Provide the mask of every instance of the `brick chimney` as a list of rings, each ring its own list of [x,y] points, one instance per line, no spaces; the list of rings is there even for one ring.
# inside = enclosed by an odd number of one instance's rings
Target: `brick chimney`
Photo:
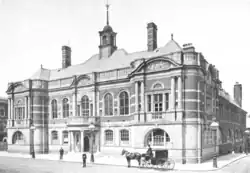
[[[193,43],[186,43],[188,44],[184,44],[183,47],[183,51],[186,52],[195,52],[195,47],[191,44]]]
[[[236,83],[234,86],[234,99],[239,106],[241,107],[242,105],[242,85],[237,82]]]
[[[147,38],[148,36],[147,41],[148,51],[154,51],[157,47],[157,27],[155,23],[151,22],[152,23],[148,23],[147,26]]]
[[[66,68],[70,66],[71,66],[71,48],[68,46],[62,46],[62,68]]]

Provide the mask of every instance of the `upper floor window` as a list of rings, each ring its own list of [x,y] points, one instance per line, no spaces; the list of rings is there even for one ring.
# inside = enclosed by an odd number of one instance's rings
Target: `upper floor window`
[[[68,100],[69,99],[65,98],[63,100],[63,118],[65,118],[69,117],[69,105]]]
[[[161,112],[163,109],[163,105],[162,107],[163,103],[163,99],[162,94],[154,94],[154,111],[157,112]]]
[[[53,118],[58,118],[57,115],[57,102],[54,98],[54,101],[53,99],[51,103],[52,111],[52,118],[55,119]]]
[[[82,116],[89,116],[89,100],[88,96],[84,95],[86,96],[83,96],[81,100],[82,112]]]
[[[129,102],[128,93],[124,91],[122,92],[121,92],[119,97],[120,101],[120,115],[128,115],[129,113]]]
[[[105,115],[109,115],[107,116],[112,115],[113,115],[113,98],[111,94],[109,93],[105,95],[104,100],[105,111]]]
[[[0,109],[0,117],[4,117],[5,115],[5,110],[4,109]]]
[[[20,99],[15,107],[15,119],[16,119],[20,120],[25,118],[25,114],[24,110],[25,112],[24,106],[21,100]]]

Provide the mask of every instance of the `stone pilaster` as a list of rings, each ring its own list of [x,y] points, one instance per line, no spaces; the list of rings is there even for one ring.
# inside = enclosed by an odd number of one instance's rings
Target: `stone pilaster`
[[[138,112],[138,82],[135,82],[135,112]]]
[[[180,76],[178,76],[178,109],[182,109],[182,77]]]
[[[141,82],[141,112],[144,112],[145,104],[145,100],[144,95],[145,97],[144,90],[144,82]]]
[[[175,105],[175,77],[171,77],[171,99],[170,100],[171,104],[169,105],[171,105],[170,109],[174,109]]]

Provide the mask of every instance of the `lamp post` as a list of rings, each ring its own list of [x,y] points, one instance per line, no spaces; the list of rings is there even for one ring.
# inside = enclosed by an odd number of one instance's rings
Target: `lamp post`
[[[32,158],[35,158],[35,154],[34,141],[34,136],[35,126],[32,124],[30,127],[31,132],[32,136],[32,137],[31,141],[32,139],[31,144],[31,152]]]
[[[213,167],[216,168],[217,168],[217,153],[216,149],[217,145],[217,130],[219,126],[219,123],[214,120],[213,121],[210,126],[215,133],[214,140],[215,153],[213,157]]]
[[[246,134],[245,141],[245,152],[248,156],[248,152],[249,146],[248,147],[249,144],[249,137],[250,131],[248,129],[243,132]]]
[[[94,162],[93,146],[94,144],[94,135],[95,125],[92,123],[91,123],[88,128],[89,128],[91,135],[92,142],[91,151],[91,162]]]

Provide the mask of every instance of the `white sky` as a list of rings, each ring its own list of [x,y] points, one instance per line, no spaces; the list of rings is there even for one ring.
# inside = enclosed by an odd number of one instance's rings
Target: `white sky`
[[[214,64],[220,72],[220,78],[223,83],[223,88],[233,96],[233,86],[237,80],[243,85],[243,108],[249,111],[248,106],[250,103],[250,80],[248,72],[250,55],[250,0],[109,0],[110,5],[110,24],[117,33],[117,44],[118,48],[123,48],[129,52],[145,50],[147,47],[147,35],[146,24],[151,21],[155,22],[158,27],[158,46],[164,46],[170,39],[171,32],[174,34],[174,39],[181,45],[188,43],[192,43],[196,47],[196,51],[202,52],[208,62]],[[0,78],[1,82],[0,89],[0,95],[5,96],[8,82],[20,81],[28,78],[43,64],[43,68],[60,68],[62,63],[61,59],[61,46],[70,43],[72,50],[72,64],[82,63],[94,54],[98,53],[99,39],[99,35],[98,31],[102,30],[106,23],[106,17],[105,0],[0,0]]]

